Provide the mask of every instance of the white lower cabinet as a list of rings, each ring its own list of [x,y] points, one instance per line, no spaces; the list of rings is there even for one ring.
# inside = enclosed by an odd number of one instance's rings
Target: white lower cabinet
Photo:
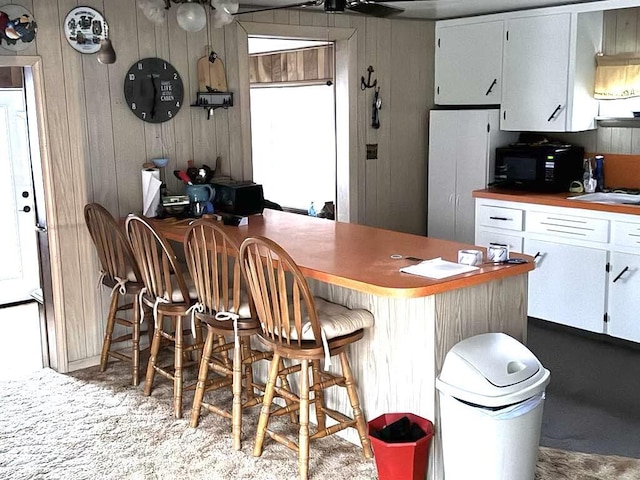
[[[608,292],[607,327],[607,333],[612,336],[640,343],[640,254],[633,254],[613,251],[610,257],[610,266]]]
[[[537,257],[536,269],[529,274],[529,293],[528,315],[534,317],[598,333],[604,333],[605,292],[607,281],[607,251],[603,249],[587,248],[549,241],[526,239],[524,253]]]
[[[607,334],[611,336],[640,343],[640,216],[569,208],[484,199],[477,198],[476,203],[476,229],[475,244],[488,247],[494,244],[508,245],[511,251],[520,251],[536,258],[536,269],[529,274],[528,315],[534,317],[593,332]]]

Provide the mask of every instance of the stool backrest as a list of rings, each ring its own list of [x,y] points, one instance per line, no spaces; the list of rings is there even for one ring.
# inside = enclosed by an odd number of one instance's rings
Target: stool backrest
[[[198,296],[198,300],[204,307],[205,313],[212,314],[224,311],[239,312],[241,300],[241,274],[239,258],[239,248],[236,242],[219,226],[213,220],[201,219],[192,223],[185,236],[184,244],[185,256],[188,268]]]
[[[296,345],[300,346],[303,338],[308,339],[317,346],[321,346],[321,331],[312,295],[307,282],[299,267],[286,251],[274,241],[264,237],[249,237],[243,242],[240,248],[241,267],[254,301],[255,308],[262,327],[263,337],[276,344]]]
[[[129,243],[121,227],[111,214],[101,205],[97,203],[90,203],[84,206],[84,215],[86,224],[96,249],[105,277],[112,283],[117,282],[116,277],[123,280],[127,279],[137,282],[141,281],[141,274]]]
[[[159,232],[145,219],[131,213],[127,218],[125,224],[126,235],[131,245],[134,256],[140,268],[142,281],[147,291],[147,295],[157,298],[163,298],[169,303],[180,303],[189,301],[189,291],[184,278],[176,256],[171,246],[164,236]],[[178,292],[182,295],[179,300],[174,300]]]

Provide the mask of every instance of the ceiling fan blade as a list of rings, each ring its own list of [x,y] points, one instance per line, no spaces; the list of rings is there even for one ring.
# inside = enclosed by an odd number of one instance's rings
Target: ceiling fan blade
[[[346,9],[359,13],[382,18],[398,14],[404,12],[404,9],[381,4],[382,3],[373,2],[364,0],[362,1],[357,1],[346,5]]]
[[[266,11],[292,8],[297,8],[315,6],[319,6],[323,4],[323,0],[307,0],[307,1],[290,4],[271,7],[260,8],[256,9],[239,11],[231,15],[240,15],[244,14],[261,12]]]

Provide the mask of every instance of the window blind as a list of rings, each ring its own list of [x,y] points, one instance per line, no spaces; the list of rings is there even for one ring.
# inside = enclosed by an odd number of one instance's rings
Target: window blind
[[[640,53],[624,53],[613,55],[596,55],[596,74],[594,96],[597,99],[622,99],[640,96]]]

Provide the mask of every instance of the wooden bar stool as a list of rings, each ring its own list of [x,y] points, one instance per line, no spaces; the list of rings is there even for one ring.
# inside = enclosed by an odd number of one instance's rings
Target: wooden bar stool
[[[195,311],[196,318],[207,326],[208,333],[205,341],[191,415],[190,425],[197,428],[202,408],[232,420],[232,447],[236,450],[241,449],[242,409],[261,404],[264,385],[255,383],[252,370],[253,363],[264,359],[271,360],[271,352],[251,349],[250,338],[260,330],[260,324],[252,314],[252,303],[242,284],[238,246],[216,222],[202,219],[192,223],[185,236],[185,257],[198,297],[198,307]],[[231,412],[204,400],[206,392],[229,386],[232,385],[233,400]],[[280,380],[284,389],[290,389],[287,379],[284,375]],[[229,363],[228,353],[233,350],[233,363]],[[213,378],[208,378],[211,372],[218,374]],[[242,397],[244,383],[244,400]]]
[[[184,328],[184,317],[191,318],[191,310],[197,299],[192,283],[188,277],[182,272],[173,250],[167,240],[145,219],[136,215],[129,215],[125,224],[125,230],[141,272],[144,287],[141,294],[141,301],[153,311],[155,330],[147,369],[144,392],[147,396],[151,394],[155,374],[159,373],[173,382],[174,413],[176,418],[182,418],[182,400],[184,387],[183,368],[193,363],[184,361],[184,355],[194,351],[198,353],[203,348],[201,326],[197,321],[188,328]],[[173,366],[158,366],[158,356],[163,340],[174,348],[174,357]],[[194,335],[194,343],[190,345],[184,343],[185,335]],[[172,320],[172,329],[166,329],[164,323],[165,316]]]
[[[139,382],[140,346],[140,325],[145,316],[139,309],[138,298],[143,286],[139,269],[125,235],[117,222],[109,212],[101,205],[97,203],[91,203],[84,206],[84,215],[86,224],[96,249],[101,264],[100,283],[111,291],[111,300],[107,320],[101,355],[100,368],[105,372],[109,357],[131,362],[132,385],[137,386]],[[130,355],[113,349],[114,344],[131,341]],[[116,324],[130,328],[131,332],[113,338],[114,329]],[[120,313],[132,310],[132,319],[124,318]],[[152,336],[151,323],[147,327],[149,334],[150,344]],[[127,303],[127,297],[132,300]],[[125,303],[120,305],[122,299]]]
[[[364,309],[350,309],[312,296],[305,278],[293,259],[276,243],[264,237],[246,238],[240,247],[241,268],[245,276],[254,301],[261,328],[258,339],[273,352],[254,448],[253,456],[261,456],[265,434],[298,452],[299,474],[300,479],[308,479],[309,441],[335,433],[349,427],[355,427],[359,435],[365,458],[371,458],[372,454],[365,418],[361,409],[355,382],[346,352],[347,347],[363,337],[364,329],[373,325],[373,315]],[[300,362],[299,396],[291,396],[299,410],[299,435],[297,444],[282,434],[268,429],[270,417],[292,407],[279,407],[271,411],[274,394],[278,391],[275,381],[280,372],[282,357]],[[353,412],[353,419],[325,406],[323,390],[333,386],[345,387]],[[342,372],[342,376],[324,371],[320,362],[329,363],[331,356],[339,356]],[[311,436],[309,430],[309,404],[316,406],[317,430]],[[327,416],[338,423],[331,426],[326,425]],[[309,384],[309,372],[313,383]]]

